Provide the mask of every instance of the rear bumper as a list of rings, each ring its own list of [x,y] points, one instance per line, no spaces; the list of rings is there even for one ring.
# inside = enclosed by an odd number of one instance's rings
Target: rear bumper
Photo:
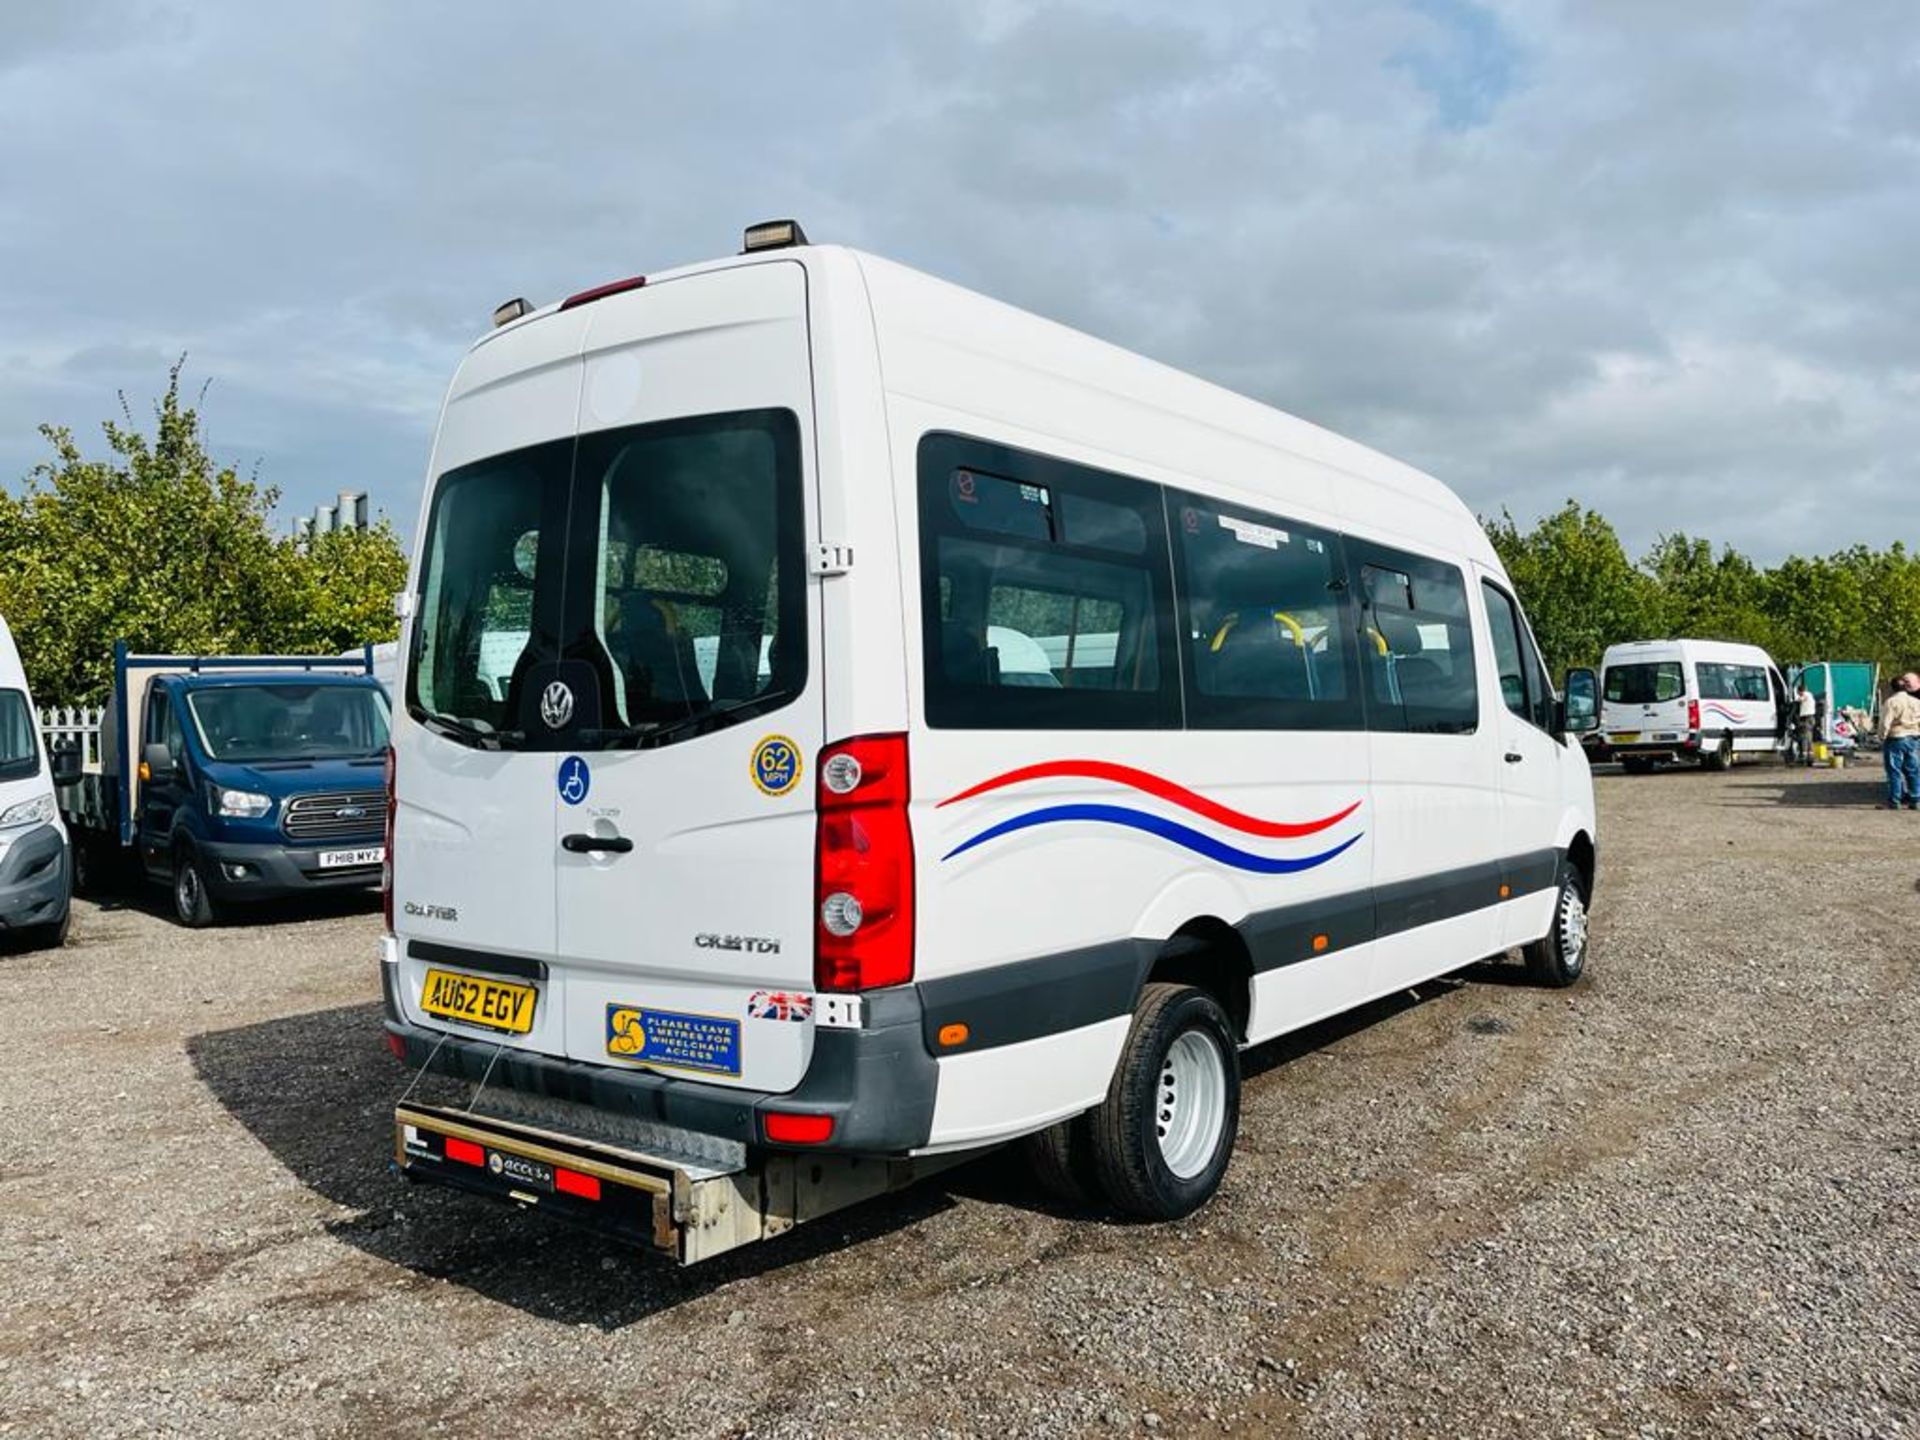
[[[811,1065],[795,1090],[780,1094],[738,1089],[521,1051],[414,1025],[402,1018],[396,995],[397,964],[381,963],[387,1032],[404,1043],[406,1065],[473,1082],[587,1105],[600,1110],[763,1148],[772,1148],[765,1139],[763,1112],[827,1114],[835,1120],[829,1142],[793,1148],[796,1153],[834,1152],[897,1157],[925,1146],[931,1133],[938,1065],[925,1046],[921,998],[912,986],[866,994],[862,1029],[815,1028]]]
[[[205,879],[212,894],[224,901],[277,898],[320,891],[367,888],[378,884],[381,868],[378,864],[350,869],[320,869],[319,848],[266,843],[199,842],[199,849],[209,863]],[[377,835],[356,844],[341,843],[326,847],[335,850],[378,847],[383,840]]]
[[[35,828],[12,843],[0,858],[0,931],[58,923],[67,910],[70,892],[70,864],[66,841],[58,828],[48,823]]]

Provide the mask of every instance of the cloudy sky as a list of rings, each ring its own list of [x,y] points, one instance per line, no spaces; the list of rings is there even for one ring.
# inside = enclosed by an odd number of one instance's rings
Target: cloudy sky
[[[184,351],[218,452],[283,487],[286,515],[342,488],[365,488],[410,531],[436,407],[457,358],[503,297],[553,298],[601,280],[730,252],[747,220],[793,213],[815,237],[864,246],[1074,324],[1366,441],[1446,478],[1476,509],[1530,519],[1571,495],[1611,516],[1635,550],[1675,528],[1731,542],[1761,557],[1920,537],[1920,21],[1912,0],[1790,4],[1655,0],[1193,0],[1184,6],[1079,4],[432,3],[78,0],[8,7],[0,55],[0,481],[16,483],[43,453],[39,421],[96,431],[124,388],[140,413]]]

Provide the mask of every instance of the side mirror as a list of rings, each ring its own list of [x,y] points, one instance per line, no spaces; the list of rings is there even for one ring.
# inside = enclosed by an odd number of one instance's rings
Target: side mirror
[[[79,782],[83,772],[83,760],[78,746],[70,740],[50,748],[49,756],[50,768],[53,781],[56,787],[70,786]]]
[[[167,745],[161,742],[150,742],[145,745],[142,752],[143,779],[152,780],[173,777],[177,772],[178,768]]]
[[[1574,668],[1566,673],[1563,700],[1564,733],[1580,734],[1597,730],[1600,724],[1596,676],[1590,668]]]

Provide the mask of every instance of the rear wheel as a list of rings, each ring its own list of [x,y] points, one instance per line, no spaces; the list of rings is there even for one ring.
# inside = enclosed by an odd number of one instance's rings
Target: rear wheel
[[[190,928],[204,928],[216,923],[216,909],[210,892],[207,887],[203,860],[192,846],[184,846],[176,853],[172,886],[176,918],[181,924]]]
[[[1218,1002],[1205,991],[1189,986],[1153,982],[1146,986],[1105,1101],[1090,1115],[1087,1123],[1093,1170],[1108,1201],[1125,1215],[1152,1220],[1174,1220],[1195,1211],[1216,1192],[1229,1163],[1237,1131],[1240,1097],[1237,1044],[1230,1020]]]
[[[1584,884],[1577,871],[1569,869],[1562,877],[1551,928],[1545,937],[1524,947],[1523,952],[1529,974],[1535,983],[1554,988],[1564,988],[1573,984],[1584,971],[1588,942],[1589,927]]]
[[[1715,751],[1702,757],[1703,766],[1712,770],[1722,772],[1732,769],[1734,762],[1734,749],[1732,737],[1728,736],[1724,738]]]

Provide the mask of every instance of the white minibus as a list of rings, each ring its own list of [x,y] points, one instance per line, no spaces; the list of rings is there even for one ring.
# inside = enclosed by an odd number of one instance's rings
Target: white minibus
[[[52,761],[43,740],[20,655],[6,621],[0,617],[0,938],[16,938],[31,946],[57,947],[65,942],[70,924],[71,870],[67,834],[56,804]]]
[[[475,1086],[462,1105],[402,1101],[394,1120],[401,1172],[587,1221],[692,1262],[1006,1141],[1022,1141],[1048,1185],[1135,1217],[1181,1217],[1216,1191],[1236,1138],[1242,1049],[1514,947],[1544,984],[1569,985],[1582,973],[1598,849],[1590,774],[1508,580],[1472,513],[1440,482],[1326,431],[1040,318],[777,222],[753,228],[740,256],[599,286],[540,309],[509,301],[454,376],[434,443],[404,621],[392,754],[389,925],[382,961],[389,1047],[409,1065]]]
[[[1766,651],[1753,645],[1694,639],[1632,641],[1607,648],[1598,679],[1600,734],[1606,752],[1630,772],[1643,773],[1662,761],[1696,761],[1709,769],[1728,770],[1740,755],[1776,753],[1785,746],[1791,711],[1785,681]]]

